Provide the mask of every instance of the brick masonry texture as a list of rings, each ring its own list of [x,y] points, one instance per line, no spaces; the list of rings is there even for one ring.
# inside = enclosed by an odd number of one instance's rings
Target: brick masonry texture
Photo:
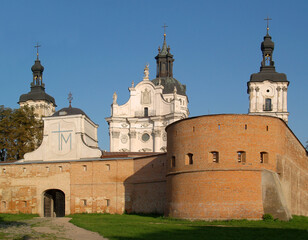
[[[95,160],[19,163],[0,163],[0,213],[37,213],[44,216],[44,193],[51,188],[61,190],[65,196],[65,214],[86,212],[109,213],[159,213],[178,218],[201,219],[260,219],[264,213],[270,213],[276,216],[277,210],[285,212],[278,217],[287,218],[291,214],[308,216],[308,161],[307,152],[286,124],[280,118],[261,116],[239,115],[211,115],[181,120],[170,125],[166,128],[168,136],[167,154],[108,153],[100,159]],[[246,152],[246,158],[238,161],[238,151]],[[218,152],[218,162],[213,162],[213,152]],[[267,153],[261,164],[261,152]],[[270,184],[267,179],[276,179],[275,184]],[[192,161],[190,165],[188,152]]]
[[[1,205],[0,212],[5,213],[37,213],[43,216],[44,194],[48,189],[57,189],[62,191],[65,195],[65,215],[84,212],[92,213],[94,212],[101,213],[105,212],[110,213],[138,212],[153,213],[151,212],[163,213],[165,205],[165,168],[166,154],[161,154],[148,157],[126,158],[116,158],[88,161],[50,162],[14,164],[1,164],[0,167],[0,201]]]
[[[186,119],[172,124],[167,127],[168,140],[167,157],[167,192],[166,215],[184,218],[213,219],[238,219],[242,218],[253,219],[260,219],[264,213],[264,201],[263,196],[266,189],[262,189],[262,170],[269,170],[274,174],[278,174],[282,190],[282,195],[287,204],[287,211],[299,215],[308,215],[307,198],[308,190],[308,163],[307,152],[292,132],[282,120],[274,117],[242,115],[233,115],[212,115]],[[246,161],[238,162],[238,151],[245,152]],[[213,151],[219,152],[219,162],[213,162]],[[261,152],[265,152],[268,156],[266,160],[261,163]],[[186,158],[192,154],[192,164],[187,164]]]

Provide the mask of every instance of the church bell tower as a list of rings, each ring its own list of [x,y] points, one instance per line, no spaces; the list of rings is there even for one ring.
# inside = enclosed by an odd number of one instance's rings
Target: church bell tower
[[[37,114],[38,118],[40,118],[44,116],[51,116],[55,111],[56,104],[54,98],[46,93],[45,90],[45,85],[43,82],[43,74],[44,68],[41,64],[39,57],[38,49],[39,45],[36,45],[37,51],[37,59],[36,59],[34,64],[31,68],[31,69],[33,73],[33,79],[31,83],[31,91],[26,94],[21,95],[18,103],[19,103],[20,107],[22,107],[26,105],[34,108],[34,112]]]
[[[264,37],[264,41],[261,43],[262,59],[260,70],[260,72],[252,74],[250,77],[250,81],[247,84],[247,91],[249,95],[249,114],[254,115],[259,115],[274,116],[283,119],[287,124],[289,112],[287,110],[287,91],[289,83],[286,74],[276,72],[273,59],[274,43],[271,39],[273,38],[269,34],[269,28],[267,23],[267,33]],[[266,18],[267,22],[272,19]]]

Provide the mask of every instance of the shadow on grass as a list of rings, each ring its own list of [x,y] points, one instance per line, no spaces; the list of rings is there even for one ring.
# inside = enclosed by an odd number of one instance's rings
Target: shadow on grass
[[[123,215],[134,216],[148,217],[157,218],[164,218],[164,215],[159,213],[154,213],[156,212],[152,213],[137,213],[131,212],[133,213],[126,213]]]
[[[228,227],[208,226],[192,226],[188,229],[183,230],[175,229],[171,229],[157,232],[153,233],[140,234],[139,236],[130,237],[114,236],[110,237],[111,240],[153,240],[164,240],[181,239],[185,240],[190,239],[196,240],[200,239],[211,240],[242,240],[247,239],[251,240],[256,239],[269,240],[273,240],[277,239],[282,240],[308,240],[308,230],[287,229],[271,228]]]
[[[27,225],[29,224],[17,221],[4,220],[1,216],[0,218],[0,230],[6,228],[10,227],[14,227],[15,225],[15,227]]]

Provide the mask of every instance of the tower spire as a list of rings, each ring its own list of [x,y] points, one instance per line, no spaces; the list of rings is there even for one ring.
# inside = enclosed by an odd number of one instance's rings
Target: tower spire
[[[267,18],[263,20],[266,20],[267,22],[267,36],[269,32],[269,20],[273,20],[267,16]]]
[[[42,77],[44,69],[44,68],[41,64],[40,60],[39,59],[39,53],[38,48],[42,46],[37,43],[34,47],[38,50],[36,52],[37,58],[34,64],[31,69],[33,73],[33,84],[32,82],[31,86],[39,86],[44,87],[43,80],[42,82]]]
[[[159,78],[169,77],[173,77],[173,60],[174,62],[173,56],[170,52],[170,47],[167,47],[166,38],[166,28],[169,27],[165,24],[161,27],[164,28],[164,37],[162,49],[159,48],[159,52],[157,56],[155,57],[157,64],[157,72],[156,77]]]
[[[39,60],[39,47],[41,47],[41,44],[40,46],[38,42],[34,47],[35,48],[37,48],[37,55],[36,53],[37,57],[37,60]]]
[[[73,93],[69,92],[67,100],[68,98],[69,102],[69,108],[71,108],[71,103],[73,99],[72,94]]]
[[[164,39],[162,49],[160,52],[162,54],[167,54],[168,50],[168,48],[166,42],[166,28],[169,27],[165,24],[161,27],[164,28]]]

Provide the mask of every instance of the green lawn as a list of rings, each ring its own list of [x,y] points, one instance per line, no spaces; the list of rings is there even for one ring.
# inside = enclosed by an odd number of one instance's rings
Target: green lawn
[[[136,239],[134,240],[145,239],[149,240],[154,239],[162,240],[166,239],[170,240],[175,239],[191,239],[195,240],[202,239],[213,239],[217,240],[224,239],[236,240],[247,239],[253,239],[272,240],[276,239],[283,240],[295,240],[299,239],[308,240],[308,217],[296,216],[289,222],[277,221],[251,221],[243,220],[221,221],[208,222],[204,221],[192,221],[173,219],[155,216],[123,215],[95,214],[76,214],[68,216],[72,218],[71,222],[78,226],[98,233],[111,240]]]
[[[0,224],[7,224],[11,222],[17,222],[21,220],[25,220],[35,218],[33,217],[38,217],[38,215],[36,214],[25,214],[19,213],[21,214],[0,214]]]

